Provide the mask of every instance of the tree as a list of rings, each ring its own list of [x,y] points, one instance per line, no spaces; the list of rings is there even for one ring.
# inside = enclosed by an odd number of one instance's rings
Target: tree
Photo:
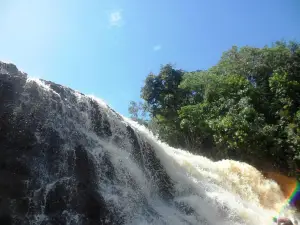
[[[170,63],[166,65],[162,66],[158,75],[150,74],[146,77],[145,84],[141,91],[141,96],[142,98],[148,106],[149,113],[159,126],[158,133],[161,139],[170,143],[175,146],[179,147],[183,146],[184,141],[180,129],[180,121],[178,117],[178,112],[177,112],[186,100],[186,92],[178,87],[183,78],[184,71],[174,69]]]
[[[137,122],[142,125],[146,126],[147,128],[149,125],[149,116],[147,112],[148,111],[147,106],[145,103],[139,102],[131,101],[129,106],[128,109],[130,116],[131,119]]]
[[[219,62],[214,66],[206,70],[200,70],[189,72],[178,70],[169,64],[162,66],[158,74],[149,74],[141,91],[141,96],[145,103],[131,103],[130,112],[135,121],[143,118],[142,112],[147,112],[148,117],[147,124],[154,124],[155,130],[161,139],[175,147],[182,147],[194,152],[200,153],[215,159],[229,158],[246,161],[260,167],[264,161],[271,162],[276,168],[293,173],[300,163],[300,43],[279,41],[270,46],[259,48],[247,46],[241,48],[234,46],[228,51],[224,52]]]

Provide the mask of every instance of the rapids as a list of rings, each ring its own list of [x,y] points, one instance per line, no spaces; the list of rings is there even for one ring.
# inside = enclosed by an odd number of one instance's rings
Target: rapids
[[[197,225],[202,224],[221,225],[246,224],[251,225],[272,224],[272,217],[278,215],[287,200],[275,181],[265,178],[257,169],[243,162],[225,160],[214,162],[204,157],[192,154],[185,150],[173,148],[162,142],[144,127],[112,110],[104,101],[92,96],[87,96],[66,87],[38,79],[30,78],[10,64],[0,63],[0,115],[3,122],[0,134],[3,155],[0,161],[4,159],[6,175],[11,172],[7,165],[17,157],[25,172],[20,179],[11,181],[27,185],[18,189],[22,194],[17,195],[4,187],[6,180],[0,181],[0,197],[9,202],[2,211],[0,203],[0,221],[3,210],[6,212],[5,216],[12,219],[12,224],[46,225],[50,224],[75,225],[93,224],[160,225]],[[286,208],[280,214],[292,217],[296,215],[292,209]]]

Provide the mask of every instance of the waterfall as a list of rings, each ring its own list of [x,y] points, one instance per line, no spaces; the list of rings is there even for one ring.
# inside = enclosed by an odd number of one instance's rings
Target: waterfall
[[[280,188],[274,181],[265,179],[259,171],[246,163],[229,160],[214,162],[204,157],[192,154],[187,151],[173,148],[160,141],[144,127],[117,113],[101,100],[95,97],[85,95],[66,87],[47,81],[31,78],[16,69],[14,65],[0,62],[0,222],[5,221],[9,224],[40,225],[78,225],[107,224],[142,225],[146,224],[165,225],[191,225],[208,224],[212,225],[239,224],[272,224],[272,217],[277,215],[285,200]],[[293,214],[292,210],[286,209],[285,213],[289,216]]]

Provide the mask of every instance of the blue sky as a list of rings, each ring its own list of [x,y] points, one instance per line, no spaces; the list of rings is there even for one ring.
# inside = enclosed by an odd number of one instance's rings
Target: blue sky
[[[180,68],[187,70],[204,69],[216,64],[222,53],[233,45],[250,45],[260,47],[280,39],[293,40],[300,40],[300,0],[250,0],[246,1],[236,0],[150,0],[4,0],[0,0],[0,60],[13,62],[22,70],[26,72],[31,76],[46,79],[68,86],[86,94],[92,94],[103,99],[116,110],[124,115],[128,115],[127,110],[130,100],[138,100],[141,87],[145,78],[150,71],[157,72],[161,64],[174,63]]]

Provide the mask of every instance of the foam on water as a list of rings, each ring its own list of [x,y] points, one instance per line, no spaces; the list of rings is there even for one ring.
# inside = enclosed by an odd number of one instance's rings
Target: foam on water
[[[104,108],[108,108],[108,106],[106,102],[99,98],[93,95],[88,95],[88,97],[89,97],[97,102],[100,106]]]
[[[265,179],[261,173],[253,167],[245,163],[231,160],[225,160],[214,162],[204,157],[192,154],[184,150],[172,148],[166,144],[161,142],[150,132],[143,126],[127,118],[123,117],[125,121],[146,137],[151,144],[156,146],[156,151],[169,174],[177,184],[177,190],[179,194],[186,185],[192,185],[197,191],[201,195],[205,189],[205,196],[207,200],[215,202],[217,208],[227,208],[227,213],[232,214],[232,219],[235,220],[235,215],[239,216],[244,219],[243,223],[250,224],[272,224],[272,217],[277,215],[278,210],[285,204],[285,199],[277,183],[272,180]],[[197,197],[193,195],[184,197],[185,202],[192,206],[195,209],[205,208],[207,205],[201,205],[201,201],[196,201]],[[218,219],[214,213],[211,218],[217,219],[211,223],[217,224],[224,224],[224,221],[217,221]],[[293,213],[291,210],[287,210],[282,214],[291,217]],[[211,212],[204,212],[208,214]]]
[[[37,84],[41,87],[45,89],[46,91],[50,91],[55,94],[59,96],[60,96],[59,94],[52,89],[51,90],[50,85],[45,84],[43,81],[37,78],[29,77],[27,80],[27,82],[33,82]]]

